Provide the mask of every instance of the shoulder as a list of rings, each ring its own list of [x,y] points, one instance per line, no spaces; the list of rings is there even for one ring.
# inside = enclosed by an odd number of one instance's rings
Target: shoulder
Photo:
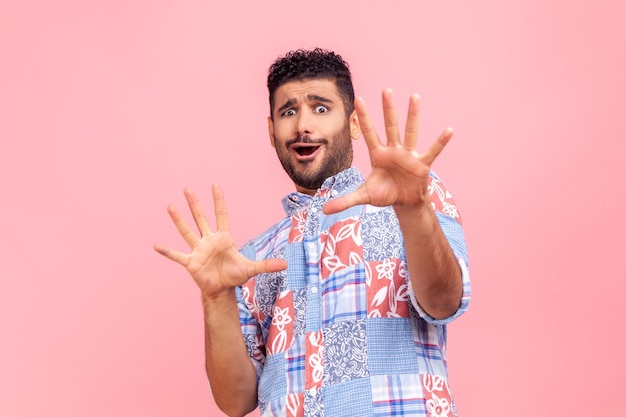
[[[240,248],[240,252],[249,259],[255,260],[268,258],[271,253],[275,251],[277,247],[284,245],[287,241],[291,227],[291,217],[285,217],[254,238],[249,240]]]

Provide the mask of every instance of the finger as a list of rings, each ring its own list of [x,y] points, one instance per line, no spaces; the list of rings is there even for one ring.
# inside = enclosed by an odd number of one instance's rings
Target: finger
[[[401,140],[398,127],[398,121],[393,99],[393,93],[391,89],[388,88],[382,91],[383,111],[387,143],[388,146],[394,146],[400,143]]]
[[[154,244],[153,247],[155,251],[169,259],[182,265],[186,267],[189,262],[189,256],[180,252],[173,250],[167,248],[163,246],[158,244]]]
[[[371,202],[369,196],[363,187],[361,187],[355,191],[344,196],[333,199],[328,202],[324,205],[322,209],[324,214],[328,215],[340,212],[354,206],[362,204],[367,204]]]
[[[199,200],[191,189],[192,188],[184,188],[184,194],[191,212],[195,223],[196,224],[201,235],[202,236],[210,234],[210,228],[202,207]]]
[[[286,269],[288,265],[286,261],[282,259],[267,259],[267,260],[252,262],[250,267],[246,272],[249,278],[263,273],[269,273],[278,272]]]
[[[221,231],[225,231],[230,230],[227,207],[226,204],[221,187],[217,184],[212,185],[213,200],[214,198],[214,207],[215,215],[216,219],[217,229]]]
[[[423,162],[430,167],[439,154],[441,153],[451,138],[453,134],[453,128],[449,127],[443,131],[439,137],[429,148],[422,156]]]
[[[409,105],[407,118],[405,130],[404,143],[405,148],[411,150],[416,150],[417,141],[419,125],[419,108],[420,96],[417,94],[412,94],[409,99]]]
[[[373,123],[368,114],[363,98],[360,97],[355,100],[355,107],[357,114],[360,128],[364,139],[367,145],[369,150],[375,149],[376,147],[381,146],[381,143],[376,132],[374,128]]]
[[[184,218],[183,218],[178,210],[174,205],[170,205],[167,209],[169,215],[173,222],[174,222],[175,226],[183,238],[190,247],[194,247],[198,242],[198,238]]]

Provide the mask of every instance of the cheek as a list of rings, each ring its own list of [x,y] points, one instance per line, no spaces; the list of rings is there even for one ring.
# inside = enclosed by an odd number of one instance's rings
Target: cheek
[[[274,140],[276,144],[280,143],[284,143],[287,140],[292,137],[292,131],[289,126],[285,123],[282,123],[278,125],[275,125],[274,130]]]

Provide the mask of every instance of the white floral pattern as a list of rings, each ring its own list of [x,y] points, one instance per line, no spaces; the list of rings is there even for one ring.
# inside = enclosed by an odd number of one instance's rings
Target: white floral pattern
[[[423,385],[426,395],[426,405],[429,417],[450,417],[454,416],[447,381],[443,378],[435,375],[425,374],[422,378]]]
[[[293,333],[293,300],[292,293],[289,291],[280,292],[276,305],[274,305],[270,330],[270,335],[268,338],[269,347],[268,348],[268,354],[285,351],[289,347]]]
[[[320,241],[323,245],[322,260],[322,276],[327,277],[331,274],[350,266],[362,263],[363,259],[361,252],[362,243],[361,232],[361,222],[356,218],[350,218],[344,221],[339,222],[328,230],[322,233],[320,237]]]
[[[294,417],[298,415],[298,410],[301,409],[302,405],[301,395],[299,394],[291,394],[287,396],[286,402],[286,406],[288,414],[286,415],[290,416],[294,416]]]
[[[405,263],[399,260],[387,259],[382,262],[375,264],[375,272],[374,279],[370,276],[372,269],[366,270],[367,275],[366,280],[368,288],[369,300],[368,317],[373,318],[378,318],[382,317],[395,318],[405,317],[408,312],[410,299],[409,286],[406,280],[406,270]]]
[[[439,179],[431,176],[428,189],[431,196],[431,202],[433,209],[449,216],[457,221],[461,222],[461,218],[456,205],[453,200],[451,194]]]

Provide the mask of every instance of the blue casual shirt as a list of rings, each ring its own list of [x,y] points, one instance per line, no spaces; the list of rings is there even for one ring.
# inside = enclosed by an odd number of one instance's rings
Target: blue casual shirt
[[[442,181],[432,171],[429,189],[433,206],[442,229],[459,263],[463,278],[463,296],[458,310],[446,319],[435,320],[422,310],[414,296],[409,279],[402,236],[394,208],[360,205],[332,215],[325,215],[321,208],[329,199],[355,191],[365,181],[357,168],[350,168],[326,180],[314,196],[294,192],[284,198],[283,203],[287,216],[262,234],[244,245],[240,251],[248,258],[258,260],[273,258],[285,259],[289,264],[285,271],[256,275],[237,290],[241,330],[258,378],[258,400],[262,416],[356,416],[399,415],[456,416],[455,407],[449,387],[446,360],[446,325],[468,309],[470,294],[467,249],[457,208]]]

